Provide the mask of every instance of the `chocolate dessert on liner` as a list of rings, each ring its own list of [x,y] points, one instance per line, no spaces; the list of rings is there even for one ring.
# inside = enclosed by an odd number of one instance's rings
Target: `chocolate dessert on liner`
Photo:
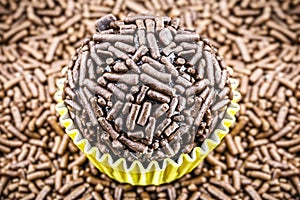
[[[227,107],[232,99],[232,95],[226,67],[214,48],[210,45],[209,41],[193,31],[181,28],[179,19],[175,18],[140,15],[128,15],[124,21],[119,21],[112,15],[108,15],[96,21],[97,33],[90,38],[85,40],[69,64],[66,76],[63,98],[75,125],[82,135],[94,146],[98,147],[101,153],[109,153],[114,159],[123,158],[130,162],[137,159],[145,165],[153,160],[160,161],[168,157],[175,160],[183,153],[190,153],[193,148],[201,145],[204,140],[212,133],[223,118]]]

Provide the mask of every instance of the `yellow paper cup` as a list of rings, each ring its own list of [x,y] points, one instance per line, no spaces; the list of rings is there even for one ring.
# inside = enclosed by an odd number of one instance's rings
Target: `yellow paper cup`
[[[133,161],[129,167],[127,164],[125,158],[120,158],[114,161],[110,154],[101,154],[98,148],[91,145],[87,139],[84,139],[81,133],[75,126],[73,121],[68,114],[68,110],[62,99],[62,95],[65,79],[65,78],[57,80],[57,84],[59,91],[55,93],[55,98],[58,103],[56,109],[60,116],[59,120],[65,128],[66,132],[75,144],[100,171],[106,174],[111,178],[123,183],[128,183],[134,185],[139,185],[143,186],[148,185],[158,185],[170,182],[175,180],[190,172],[201,163],[208,154],[210,152],[215,148],[229,131],[230,126],[235,122],[235,115],[239,110],[238,100],[240,99],[240,93],[236,91],[238,84],[237,80],[230,78],[231,87],[233,92],[233,99],[227,109],[224,117],[210,136],[202,142],[201,147],[196,147],[188,154],[181,154],[178,160],[173,160],[169,158],[164,159],[161,167],[157,161],[153,161],[146,167],[138,160]]]

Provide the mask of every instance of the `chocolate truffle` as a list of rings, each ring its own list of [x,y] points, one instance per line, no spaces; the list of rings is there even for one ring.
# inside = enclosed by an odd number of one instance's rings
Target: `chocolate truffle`
[[[232,99],[232,93],[227,70],[222,60],[208,40],[191,30],[184,29],[179,26],[179,19],[172,19],[168,17],[163,17],[140,15],[128,15],[123,21],[119,21],[111,14],[96,21],[96,33],[91,38],[85,39],[70,63],[66,75],[63,98],[76,127],[84,138],[88,140],[92,146],[98,147],[102,154],[108,153],[115,159],[124,158],[128,161],[138,160],[146,164],[153,160],[160,161],[166,158],[176,159],[183,153],[190,153],[193,148],[200,145],[213,132],[224,117],[226,110]]]

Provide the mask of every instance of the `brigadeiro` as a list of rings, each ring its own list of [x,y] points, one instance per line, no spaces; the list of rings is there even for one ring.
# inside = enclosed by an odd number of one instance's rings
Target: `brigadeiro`
[[[180,19],[174,18],[132,14],[127,16],[123,21],[118,20],[112,15],[108,15],[96,21],[96,33],[89,38],[85,39],[66,69],[61,102],[58,106],[58,111],[61,106],[68,108],[63,120],[71,120],[68,130],[76,130],[76,134],[71,136],[76,143],[100,170],[116,180],[137,185],[160,184],[171,181],[182,176],[197,166],[203,159],[220,141],[228,132],[228,128],[235,120],[234,115],[239,109],[237,103],[238,93],[234,90],[236,86],[236,81],[230,78],[230,71],[207,39],[202,37],[194,31],[180,27]]]

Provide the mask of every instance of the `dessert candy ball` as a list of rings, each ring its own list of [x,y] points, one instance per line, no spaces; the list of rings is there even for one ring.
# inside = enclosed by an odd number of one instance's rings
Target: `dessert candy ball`
[[[148,165],[152,160],[161,161],[166,158],[176,159],[183,153],[190,153],[194,147],[201,146],[202,142],[212,133],[223,118],[227,107],[232,99],[232,94],[227,71],[220,57],[212,47],[207,39],[203,39],[193,31],[181,28],[178,20],[165,17],[138,15],[128,15],[124,21],[118,21],[112,14],[99,19],[96,23],[97,33],[90,38],[85,40],[68,66],[67,76],[63,94],[63,98],[75,125],[83,136],[103,154],[109,153],[114,159],[124,158],[129,162],[136,160]]]

